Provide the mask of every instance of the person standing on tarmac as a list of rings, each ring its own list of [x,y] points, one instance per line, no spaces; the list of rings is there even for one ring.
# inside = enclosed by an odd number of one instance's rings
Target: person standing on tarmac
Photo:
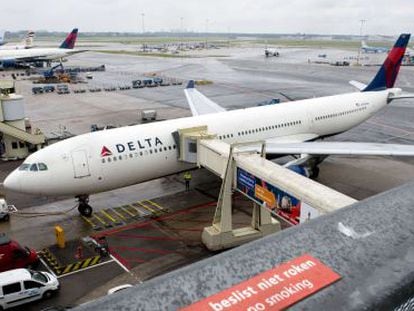
[[[189,191],[190,189],[190,182],[192,178],[192,176],[190,172],[188,171],[184,173],[184,178],[186,189],[186,191]]]

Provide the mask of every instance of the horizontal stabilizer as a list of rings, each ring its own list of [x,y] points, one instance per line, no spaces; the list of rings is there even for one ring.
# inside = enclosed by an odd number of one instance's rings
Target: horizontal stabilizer
[[[367,143],[343,142],[305,142],[303,143],[272,143],[266,144],[266,152],[269,154],[284,154],[288,155],[298,154],[321,155],[340,155],[349,156],[353,155],[358,156],[414,156],[414,146],[409,145],[393,144]]]
[[[389,102],[393,100],[399,99],[403,99],[414,98],[414,93],[404,93],[402,94],[396,94],[394,95],[390,94],[390,97],[389,95],[388,100]]]
[[[194,81],[191,80],[188,84],[186,89],[184,89],[184,92],[191,110],[193,116],[223,112],[226,110],[206,97],[196,89],[194,87]]]
[[[352,80],[348,82],[350,83],[349,84],[353,86],[360,91],[361,91],[367,87],[367,85],[358,81]]]

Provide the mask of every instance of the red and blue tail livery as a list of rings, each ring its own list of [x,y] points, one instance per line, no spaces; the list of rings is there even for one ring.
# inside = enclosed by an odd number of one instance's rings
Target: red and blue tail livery
[[[73,49],[75,45],[75,43],[77,38],[78,30],[77,28],[74,28],[71,32],[66,38],[60,46],[60,48],[65,49]]]
[[[383,90],[389,88],[393,88],[401,65],[402,60],[404,56],[406,48],[410,38],[410,34],[401,34],[391,51],[389,53],[386,59],[377,74],[371,82],[363,91],[378,91]]]

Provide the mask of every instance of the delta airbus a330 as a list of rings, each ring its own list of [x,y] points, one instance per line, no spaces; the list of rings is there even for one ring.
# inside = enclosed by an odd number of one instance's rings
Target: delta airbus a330
[[[42,195],[72,195],[78,198],[79,203],[78,210],[82,215],[90,216],[93,211],[89,203],[89,195],[138,183],[177,173],[195,167],[195,165],[179,161],[176,142],[172,134],[179,129],[201,126],[207,126],[208,132],[216,134],[218,139],[230,144],[240,142],[266,140],[266,151],[269,156],[286,155],[308,155],[299,159],[320,159],[330,155],[381,155],[414,156],[414,146],[365,143],[339,142],[314,142],[319,138],[330,136],[349,130],[366,120],[395,99],[414,97],[410,94],[404,95],[400,89],[394,86],[410,35],[402,33],[377,74],[370,84],[366,85],[355,81],[350,82],[361,91],[353,93],[302,100],[294,102],[245,109],[226,111],[196,90],[192,82],[184,91],[194,116],[149,124],[144,124],[90,133],[82,135],[59,142],[36,152],[28,157],[23,164],[9,175],[4,182],[4,188],[19,192]],[[308,165],[308,169],[314,177],[318,172],[318,160],[292,163],[301,166]]]
[[[46,61],[60,60],[68,56],[78,53],[84,52],[86,50],[78,50],[74,49],[75,43],[77,38],[78,30],[77,28],[74,28],[58,48],[41,48],[19,49],[0,49],[0,68],[12,68],[18,66],[25,66],[33,62]]]

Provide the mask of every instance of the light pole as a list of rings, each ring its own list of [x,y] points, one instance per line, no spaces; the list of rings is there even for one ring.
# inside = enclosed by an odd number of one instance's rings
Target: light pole
[[[206,22],[205,28],[206,34],[206,41],[205,39],[206,44],[205,48],[208,49],[208,27],[209,19],[206,19],[205,23]]]
[[[367,20],[363,19],[361,19],[360,22],[361,23],[360,28],[360,38],[362,41],[362,33],[364,22],[365,24]],[[357,65],[360,65],[361,48],[361,45],[358,50]]]
[[[183,31],[184,33],[183,26],[183,17],[180,17],[180,34],[181,40],[180,49],[182,50],[184,49],[183,36]]]
[[[144,21],[145,15],[144,13],[141,13],[142,21],[142,32],[144,35],[145,31],[145,25]]]

